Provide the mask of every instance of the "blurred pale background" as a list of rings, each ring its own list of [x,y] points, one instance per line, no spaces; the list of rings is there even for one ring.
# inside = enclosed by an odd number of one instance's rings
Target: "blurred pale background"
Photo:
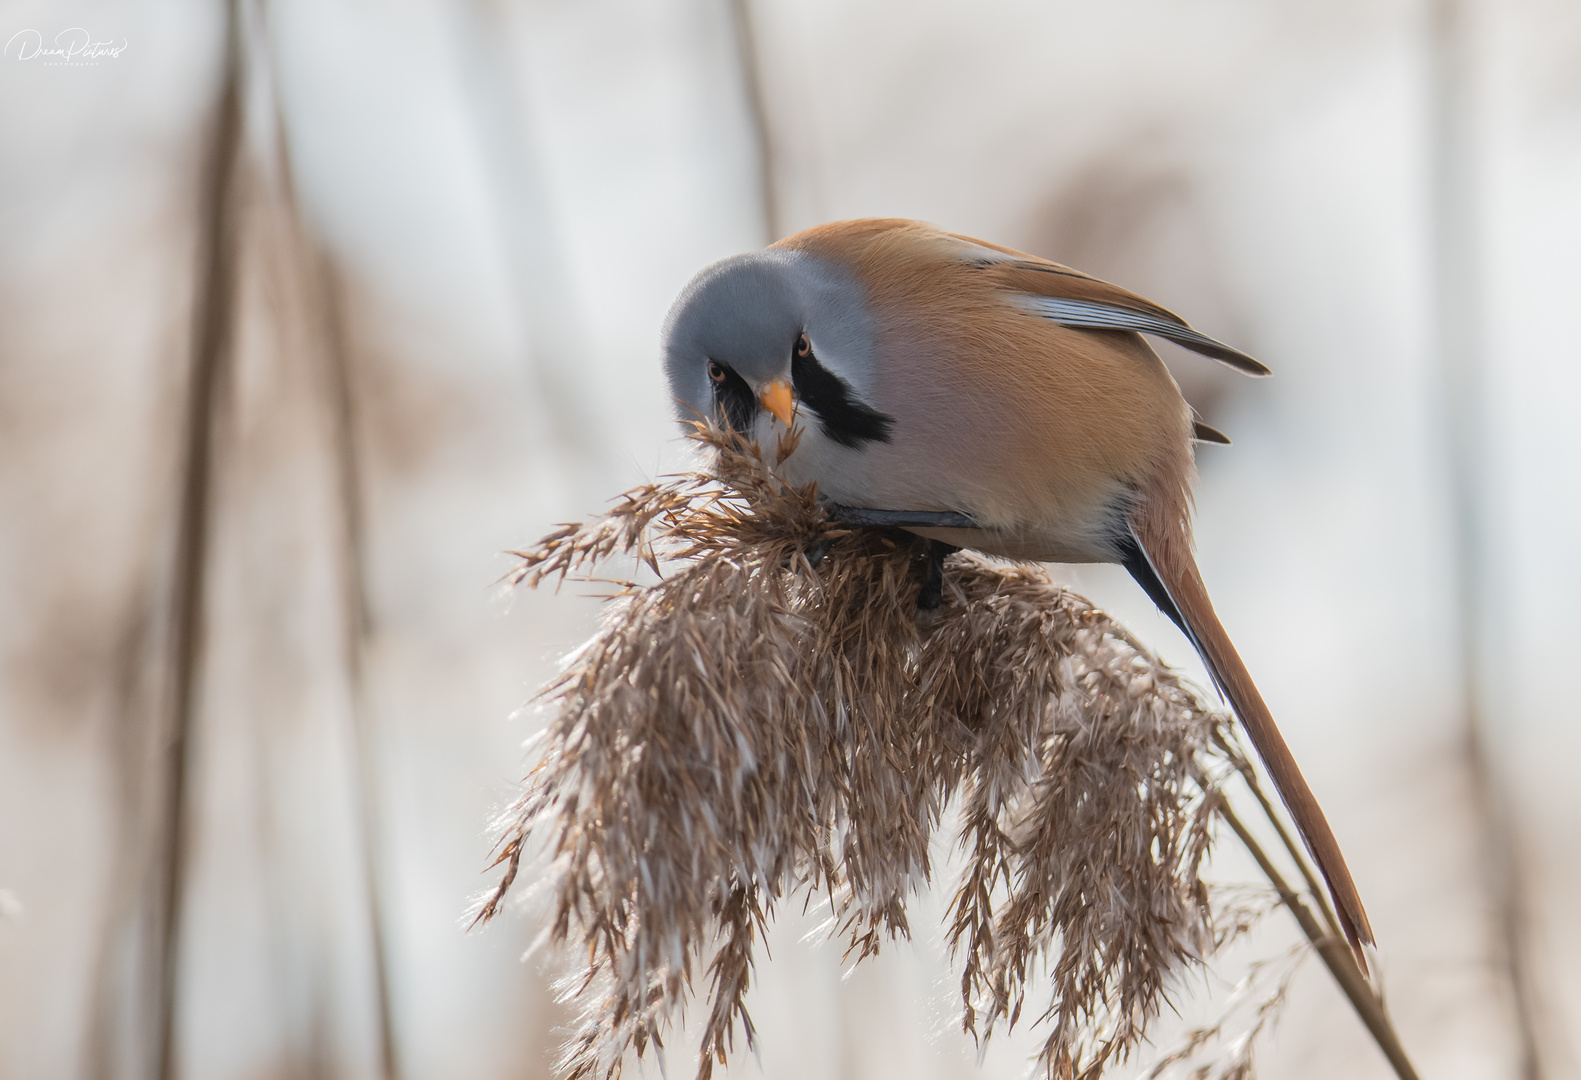
[[[502,554],[681,459],[655,360],[659,322],[679,286],[704,263],[826,219],[913,216],[1068,262],[1140,291],[1272,365],[1277,377],[1253,383],[1179,351],[1166,356],[1195,405],[1236,444],[1201,449],[1198,546],[1220,609],[1329,812],[1372,911],[1391,1008],[1424,1077],[1581,1077],[1581,805],[1574,796],[1581,727],[1573,664],[1581,650],[1581,345],[1581,7],[1556,0],[1366,2],[947,0],[261,0],[236,7],[185,0],[0,2],[0,457],[0,1078],[155,1077],[163,1011],[173,1016],[165,1074],[193,1079],[546,1077],[557,1034],[552,959],[519,960],[537,929],[528,911],[465,935],[461,913],[486,882],[488,816],[511,798],[537,715],[512,715],[598,615],[581,591],[498,599]],[[781,920],[753,1000],[764,1046],[732,1076],[957,1078],[1025,1076],[1027,1038],[997,1044],[980,1064],[958,1025],[936,896],[921,903],[918,937],[844,980],[837,946],[803,942],[799,904]],[[1308,965],[1261,1060],[1264,1077],[1383,1077],[1387,1068],[1317,964]],[[1120,573],[1080,567],[1067,575],[1192,671],[1191,650]],[[74,26],[123,50],[65,61],[28,51]],[[1295,939],[1277,916],[1258,943],[1271,954]],[[175,802],[172,747],[187,765]],[[691,1075],[683,1041],[669,1070]]]

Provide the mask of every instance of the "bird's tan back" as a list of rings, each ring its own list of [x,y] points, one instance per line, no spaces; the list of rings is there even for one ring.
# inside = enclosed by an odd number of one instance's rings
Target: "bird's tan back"
[[[1083,298],[1126,292],[1062,267],[906,220],[871,220],[823,225],[780,242],[845,267],[863,286],[877,326],[881,400],[896,419],[895,439],[875,456],[895,456],[890,475],[933,489],[899,492],[894,497],[928,498],[944,508],[963,510],[991,525],[1032,539],[1074,522],[1102,522],[1104,508],[1128,492],[1167,493],[1182,512],[1191,472],[1190,412],[1162,361],[1136,333],[1069,329],[1018,306],[1017,294],[1030,291],[1017,276],[1036,272],[995,261],[1000,254],[1057,269],[1058,285]],[[1071,559],[1081,553],[1051,549],[1041,557]],[[952,416],[949,432],[939,430],[939,416]]]

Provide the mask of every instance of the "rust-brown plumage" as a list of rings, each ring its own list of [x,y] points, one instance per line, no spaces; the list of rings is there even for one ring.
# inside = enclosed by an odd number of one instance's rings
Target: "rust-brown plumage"
[[[1089,302],[1189,331],[1177,316],[1124,289],[1025,253],[904,220],[876,219],[829,224],[799,233],[775,245],[839,268],[862,287],[874,325],[873,404],[895,419],[892,439],[863,449],[861,467],[841,482],[861,489],[869,505],[893,509],[958,511],[982,528],[916,530],[951,543],[1013,558],[1059,561],[1118,561],[1127,530],[1170,599],[1214,679],[1236,711],[1331,889],[1340,920],[1358,958],[1373,932],[1333,831],[1214,610],[1193,557],[1190,524],[1194,420],[1169,372],[1139,334],[1125,329],[1076,329],[1028,311],[1027,298]],[[1267,372],[1258,362],[1206,338],[1185,344],[1251,373]]]

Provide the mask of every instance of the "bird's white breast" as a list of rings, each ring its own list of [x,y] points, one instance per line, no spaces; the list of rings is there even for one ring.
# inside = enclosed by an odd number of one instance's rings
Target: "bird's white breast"
[[[1082,513],[1030,519],[1010,514],[987,498],[990,489],[950,463],[947,455],[931,456],[925,450],[929,437],[911,438],[900,432],[895,443],[873,443],[854,449],[838,444],[821,431],[815,416],[797,416],[801,434],[796,450],[776,467],[776,473],[795,486],[816,482],[821,497],[844,506],[895,511],[953,511],[983,522],[980,529],[916,529],[912,531],[958,546],[1008,558],[1033,561],[1089,562],[1113,560],[1112,516],[1099,507],[1085,509]],[[759,416],[753,434],[771,462],[785,428],[770,416]],[[1115,485],[1113,498],[1124,498],[1123,486]]]

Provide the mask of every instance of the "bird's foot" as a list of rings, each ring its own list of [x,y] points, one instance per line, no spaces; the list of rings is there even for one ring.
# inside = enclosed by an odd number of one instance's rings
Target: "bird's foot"
[[[917,603],[918,611],[934,611],[941,605],[944,585],[944,560],[960,548],[938,540],[929,540],[922,556],[924,560],[924,577],[918,594]]]

